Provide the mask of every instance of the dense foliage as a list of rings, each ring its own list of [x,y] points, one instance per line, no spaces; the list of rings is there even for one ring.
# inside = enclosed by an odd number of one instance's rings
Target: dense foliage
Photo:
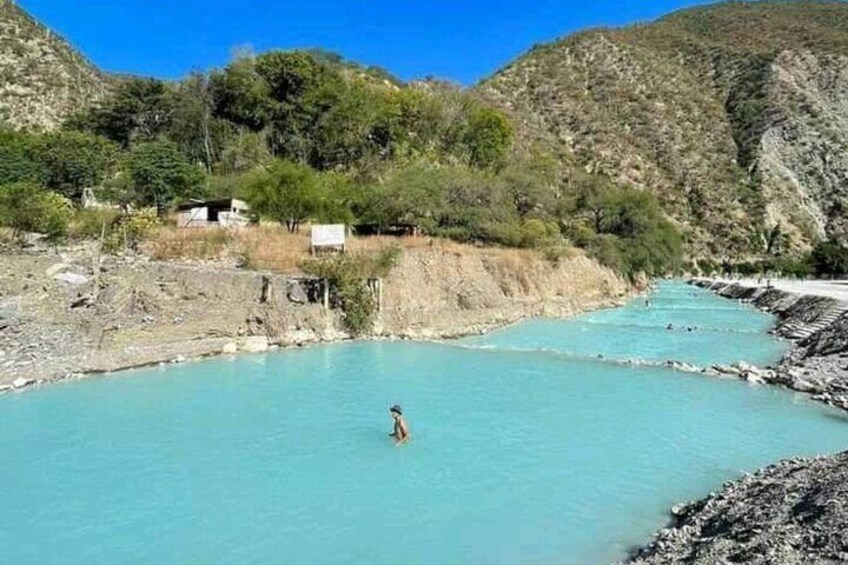
[[[810,255],[810,263],[815,274],[821,277],[835,277],[848,275],[848,247],[840,244],[834,241],[828,241],[817,244]]]
[[[466,242],[537,248],[555,261],[572,242],[582,246],[602,262],[629,275],[655,275],[675,268],[682,254],[680,239],[652,196],[612,182],[609,178],[576,171],[562,172],[552,154],[513,147],[513,123],[506,115],[453,85],[431,81],[406,86],[379,69],[366,69],[324,52],[270,52],[259,55],[239,55],[227,67],[170,84],[152,79],[124,79],[102,102],[69,120],[62,131],[44,135],[0,131],[0,186],[23,181],[55,192],[78,204],[90,195],[126,210],[152,207],[162,215],[175,204],[194,198],[242,197],[250,203],[254,214],[297,231],[305,221],[371,225],[379,230],[399,225],[414,226],[424,233]],[[119,217],[102,220],[101,233],[121,233],[128,224]],[[97,233],[92,214],[75,223],[73,233]]]
[[[0,186],[0,226],[5,226],[11,229],[14,237],[21,237],[29,232],[37,232],[45,235],[50,239],[55,240],[62,237],[66,234],[73,211],[71,203],[59,194],[45,189],[38,185],[26,182],[19,182]]]

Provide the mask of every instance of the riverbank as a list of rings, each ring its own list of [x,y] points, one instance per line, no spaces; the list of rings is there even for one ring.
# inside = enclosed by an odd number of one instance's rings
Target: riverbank
[[[765,564],[848,563],[848,451],[840,454],[806,459],[789,459],[727,484],[704,499],[674,507],[670,526],[658,532],[648,545],[635,551],[629,563],[649,565],[735,563]],[[814,399],[848,410],[848,305],[839,286],[823,289],[815,285],[805,288],[768,288],[749,282],[694,280],[692,284],[709,289],[726,298],[747,301],[778,317],[777,334],[793,341],[794,347],[774,368],[757,372],[762,381],[812,395]]]
[[[100,257],[92,246],[0,255],[0,391],[10,391],[44,383],[160,363],[179,362],[223,353],[260,352],[277,347],[298,346],[351,339],[343,329],[340,311],[324,308],[322,296],[309,278],[217,266],[154,261],[141,257]],[[577,252],[555,264],[531,252],[478,248],[434,241],[431,245],[404,250],[396,267],[383,283],[382,310],[370,338],[387,339],[438,339],[485,332],[535,315],[564,317],[620,303],[633,289],[616,275]]]
[[[793,342],[793,347],[778,364],[760,373],[764,382],[786,387],[796,391],[811,394],[814,399],[843,409],[848,410],[848,287],[844,291],[837,285],[827,286],[828,283],[813,283],[806,289],[798,286],[785,288],[758,286],[755,281],[737,282],[697,280],[692,283],[726,298],[745,301],[778,317],[778,324],[774,333]]]

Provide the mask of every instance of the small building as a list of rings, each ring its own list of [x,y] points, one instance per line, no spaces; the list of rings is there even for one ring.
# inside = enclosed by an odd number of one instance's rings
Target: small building
[[[236,199],[226,199],[222,200],[202,201],[193,201],[179,206],[177,210],[177,225],[181,228],[193,228],[216,227],[230,228],[247,226],[253,221],[249,213],[250,209],[246,202]]]
[[[311,251],[313,255],[321,251],[330,250],[334,250],[344,252],[346,248],[346,226],[343,224],[333,224],[329,225],[313,225],[311,232]]]
[[[421,235],[421,228],[416,224],[410,223],[396,222],[386,225],[382,225],[375,223],[360,223],[353,226],[354,233],[359,236],[375,236],[406,237],[417,236]]]

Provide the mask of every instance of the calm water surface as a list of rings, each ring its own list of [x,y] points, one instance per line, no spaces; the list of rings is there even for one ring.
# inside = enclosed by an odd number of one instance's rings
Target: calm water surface
[[[601,563],[613,561],[665,523],[669,505],[706,494],[729,479],[786,456],[832,452],[848,448],[848,422],[839,414],[789,392],[656,368],[620,366],[609,359],[682,360],[701,364],[745,359],[762,362],[778,358],[785,346],[764,333],[773,321],[767,316],[681,285],[667,283],[655,294],[650,310],[639,300],[625,308],[591,314],[571,321],[531,321],[488,336],[448,344],[356,343],[191,364],[53,386],[33,393],[0,397],[0,562],[21,564],[206,563]],[[387,405],[403,403],[415,437],[410,445],[396,449],[390,444]],[[665,330],[668,324],[700,327],[694,332]]]

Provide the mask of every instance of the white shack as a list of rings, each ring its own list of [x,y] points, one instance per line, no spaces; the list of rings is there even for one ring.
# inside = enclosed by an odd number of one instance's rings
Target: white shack
[[[177,213],[177,227],[184,228],[222,227],[224,228],[241,227],[249,225],[252,221],[249,212],[250,208],[246,202],[236,199],[224,199],[226,200],[203,201],[195,201],[179,206]]]

